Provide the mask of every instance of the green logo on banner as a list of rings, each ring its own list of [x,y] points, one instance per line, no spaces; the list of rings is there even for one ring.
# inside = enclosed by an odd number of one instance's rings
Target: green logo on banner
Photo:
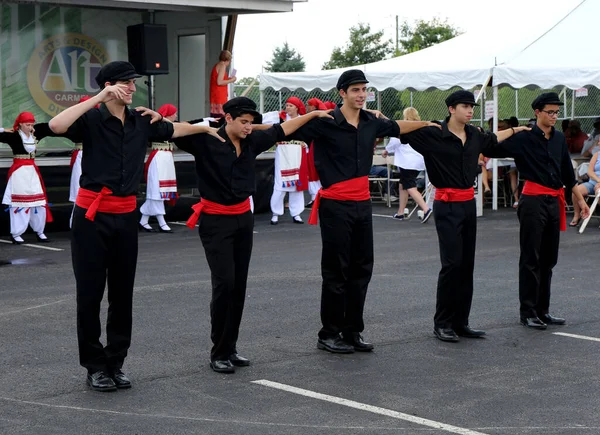
[[[27,79],[30,92],[34,100],[42,110],[52,116],[77,103],[82,96],[95,94],[100,90],[95,81],[95,77],[101,67],[108,62],[108,56],[104,47],[94,39],[82,34],[74,33],[68,33],[53,36],[45,40],[36,47],[29,61],[27,69]]]

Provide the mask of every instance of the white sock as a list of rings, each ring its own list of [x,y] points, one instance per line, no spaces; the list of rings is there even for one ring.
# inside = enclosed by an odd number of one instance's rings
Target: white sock
[[[14,240],[16,240],[18,242],[24,242],[24,240],[20,235],[18,236],[12,236]]]
[[[143,226],[148,226],[148,224],[150,216],[148,215],[143,215],[143,213],[140,222],[140,224]]]
[[[168,226],[165,220],[164,215],[156,215],[156,220],[157,218],[158,223],[161,228],[167,226],[168,228]]]
[[[272,222],[278,222],[278,215],[273,215],[271,219]]]
[[[46,237],[44,233],[39,233],[37,234],[40,239],[45,240],[47,239],[47,235]]]

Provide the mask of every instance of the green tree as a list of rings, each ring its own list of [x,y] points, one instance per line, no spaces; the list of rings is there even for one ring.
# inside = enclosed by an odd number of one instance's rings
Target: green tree
[[[417,51],[431,46],[452,38],[459,35],[460,31],[452,26],[446,21],[441,21],[438,17],[430,21],[418,20],[411,26],[405,21],[400,27],[400,40],[398,41],[401,46],[396,53],[397,56]]]
[[[391,40],[383,40],[384,31],[372,32],[369,24],[360,23],[350,28],[350,36],[348,44],[344,48],[337,47],[331,52],[330,60],[324,63],[322,67],[325,70],[351,66],[370,63],[382,60],[394,51]]]
[[[282,47],[277,47],[273,52],[272,59],[266,63],[265,70],[269,72],[301,72],[305,70],[305,62],[301,54],[297,53],[295,49],[289,47],[288,43],[286,41]]]

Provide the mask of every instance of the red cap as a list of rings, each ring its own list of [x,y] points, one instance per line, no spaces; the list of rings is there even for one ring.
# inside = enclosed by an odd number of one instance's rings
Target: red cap
[[[328,101],[324,103],[324,106],[328,109],[335,109],[337,107],[336,104],[330,101]]]
[[[177,113],[177,108],[173,105],[168,103],[163,105],[158,109],[158,113],[165,117],[171,116]]]
[[[17,130],[19,126],[19,124],[24,123],[35,123],[35,119],[33,114],[30,112],[21,112],[17,117],[13,126],[13,130]]]
[[[297,107],[299,115],[305,115],[306,113],[306,107],[298,97],[291,96],[293,97],[288,98],[286,102],[286,104],[288,103],[293,105]]]
[[[327,108],[323,102],[320,99],[316,98],[312,98],[307,101],[307,103],[308,105],[313,106],[317,108],[317,110],[327,110]]]

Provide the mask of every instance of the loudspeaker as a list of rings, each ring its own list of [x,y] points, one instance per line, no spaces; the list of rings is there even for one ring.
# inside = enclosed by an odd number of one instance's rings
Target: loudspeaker
[[[139,24],[127,27],[128,51],[129,62],[133,65],[138,73],[142,75],[150,75],[169,74],[168,63],[167,28],[166,25],[154,24]]]

